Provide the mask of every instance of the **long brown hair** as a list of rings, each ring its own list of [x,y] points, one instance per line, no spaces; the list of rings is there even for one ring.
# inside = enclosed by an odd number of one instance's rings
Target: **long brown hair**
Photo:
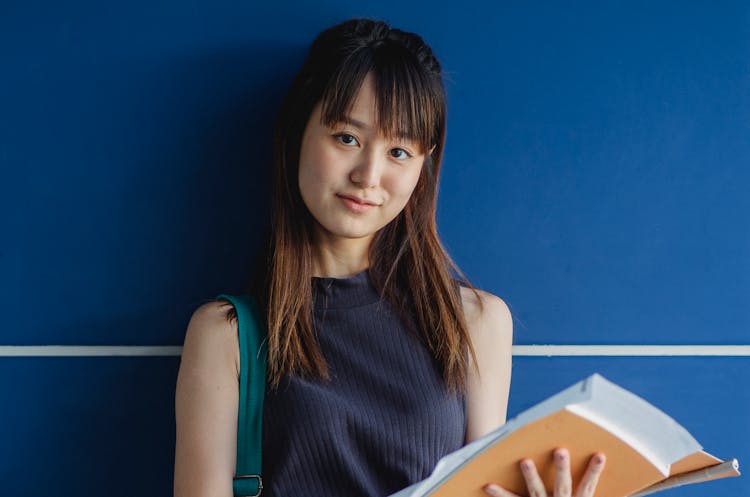
[[[469,355],[474,356],[460,297],[459,283],[478,294],[446,252],[439,239],[436,224],[436,208],[439,176],[446,132],[446,105],[440,65],[429,46],[418,35],[390,27],[385,22],[367,19],[352,19],[322,31],[314,41],[280,108],[275,124],[273,166],[273,201],[271,227],[267,245],[261,253],[251,288],[267,321],[268,379],[276,387],[287,372],[326,379],[328,371],[315,335],[312,308],[313,219],[301,197],[298,184],[298,166],[302,135],[315,105],[322,101],[322,121],[329,125],[344,119],[366,75],[372,72],[375,82],[377,126],[386,137],[404,136],[418,143],[426,155],[418,182],[405,208],[387,225],[375,234],[369,250],[369,277],[378,291],[395,309],[433,354],[450,390],[464,392]]]

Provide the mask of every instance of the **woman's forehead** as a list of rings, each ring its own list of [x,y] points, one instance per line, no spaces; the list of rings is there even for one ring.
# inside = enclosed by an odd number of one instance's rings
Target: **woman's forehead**
[[[436,100],[421,86],[410,84],[401,84],[390,77],[384,79],[372,71],[368,71],[358,82],[356,77],[333,78],[333,86],[328,88],[321,97],[321,123],[329,127],[344,124],[356,126],[358,123],[360,129],[372,132],[376,129],[379,134],[391,139],[411,141],[417,143],[424,151],[434,144],[436,137],[436,126],[440,123],[436,116],[442,112],[436,107]]]

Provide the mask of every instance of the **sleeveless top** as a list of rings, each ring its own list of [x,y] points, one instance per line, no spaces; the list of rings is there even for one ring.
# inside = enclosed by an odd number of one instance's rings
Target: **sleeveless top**
[[[390,304],[379,298],[366,270],[348,278],[313,277],[314,321],[317,338],[330,373],[330,380],[307,380],[295,375],[287,375],[275,390],[267,386],[263,409],[262,471],[265,497],[384,497],[427,477],[441,457],[461,447],[465,436],[465,400],[462,395],[448,393],[437,363],[430,353],[404,325]]]

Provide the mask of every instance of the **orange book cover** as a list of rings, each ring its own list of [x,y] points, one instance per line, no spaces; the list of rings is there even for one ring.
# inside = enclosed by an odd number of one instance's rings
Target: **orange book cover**
[[[601,451],[607,455],[607,465],[597,485],[596,497],[624,497],[647,494],[675,486],[740,474],[736,460],[724,461],[707,454],[693,437],[669,416],[636,395],[595,374],[535,406],[509,421],[503,426],[440,460],[430,477],[395,494],[390,497],[487,497],[482,487],[489,482],[495,482],[520,495],[528,495],[519,468],[519,461],[527,456],[533,459],[550,493],[554,479],[554,466],[551,455],[556,447],[569,448],[573,481],[578,481],[582,476],[589,458],[593,453]]]

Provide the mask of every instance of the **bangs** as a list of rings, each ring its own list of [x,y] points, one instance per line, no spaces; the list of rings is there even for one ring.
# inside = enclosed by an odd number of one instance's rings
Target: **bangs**
[[[357,93],[368,73],[372,71],[376,104],[375,126],[381,134],[390,139],[404,139],[418,143],[423,154],[438,142],[444,121],[444,99],[440,81],[433,81],[436,75],[427,75],[419,69],[419,63],[413,55],[400,46],[386,42],[376,47],[364,46],[345,60],[332,75],[322,94],[321,118],[324,125],[331,126],[338,122],[345,122]]]

